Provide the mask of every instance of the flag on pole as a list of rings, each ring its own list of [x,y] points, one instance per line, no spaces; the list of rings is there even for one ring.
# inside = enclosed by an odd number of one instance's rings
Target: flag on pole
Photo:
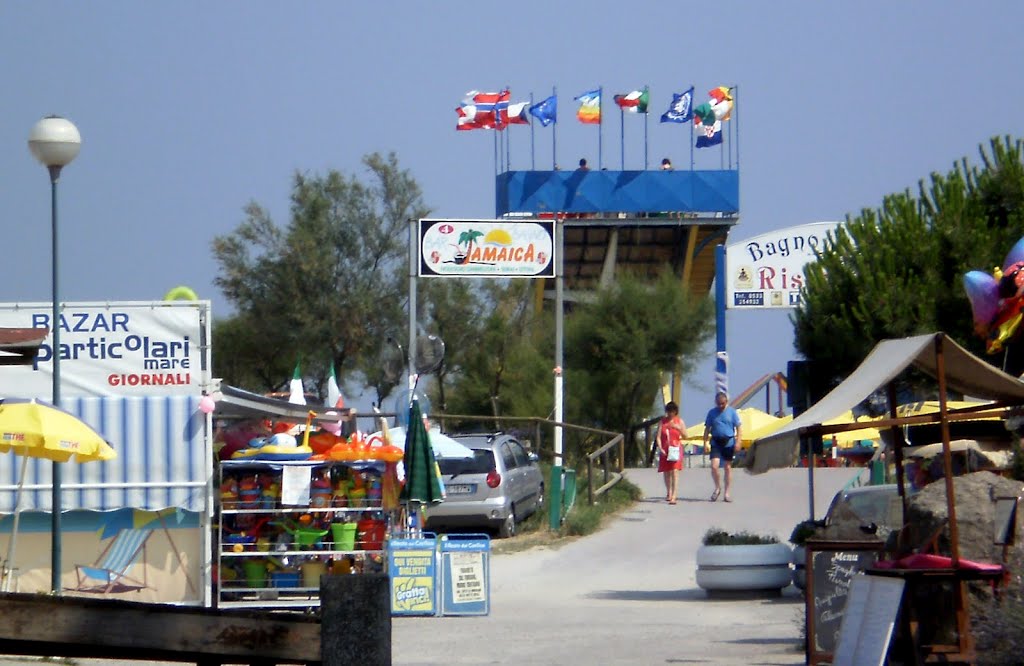
[[[725,121],[730,119],[733,106],[733,98],[728,87],[722,86],[709,91],[709,96],[712,100],[710,104],[717,120]]]
[[[601,93],[600,89],[595,89],[590,91],[583,93],[575,98],[575,101],[579,101],[580,105],[577,111],[577,118],[581,123],[590,124],[601,124]]]
[[[524,124],[529,125],[530,123],[527,115],[527,111],[529,104],[528,102],[520,102],[507,105],[507,110],[503,112],[505,124]]]
[[[544,128],[557,121],[557,99],[556,95],[552,95],[544,100],[530,107],[528,111],[530,115],[535,116]]]
[[[717,102],[720,102],[724,100],[733,101],[733,97],[730,88],[725,86],[720,86],[709,91],[709,96]]]
[[[698,148],[711,147],[722,143],[721,121],[715,120],[710,124],[699,123],[695,125],[695,130],[698,134],[695,145]]]
[[[723,140],[721,123],[730,119],[733,106],[733,98],[728,87],[723,86],[712,89],[709,93],[710,100],[697,106],[693,111],[693,119],[697,136],[695,147],[700,148],[720,145]]]
[[[482,129],[501,129],[506,122],[510,98],[510,90],[505,90],[498,92],[485,92],[471,91],[466,93],[466,97],[456,110],[458,116],[457,129],[461,130]]]
[[[693,86],[683,93],[673,93],[673,99],[668,109],[661,117],[660,122],[686,123],[692,121],[693,117],[693,112],[692,101],[694,90]]]
[[[332,361],[330,368],[330,374],[327,385],[327,399],[326,403],[327,407],[340,408],[344,408],[344,400],[337,382],[334,365]]]
[[[613,99],[618,106],[625,112],[636,113],[647,113],[649,98],[648,88],[646,87],[642,90],[636,90],[624,95],[614,95]]]
[[[300,365],[297,361],[293,374],[293,377],[290,382],[290,387],[289,403],[301,405],[306,405],[303,384],[300,371]]]
[[[456,129],[459,131],[464,131],[488,128],[483,124],[482,119],[478,119],[476,106],[471,104],[462,104],[456,109],[457,117],[457,124]]]

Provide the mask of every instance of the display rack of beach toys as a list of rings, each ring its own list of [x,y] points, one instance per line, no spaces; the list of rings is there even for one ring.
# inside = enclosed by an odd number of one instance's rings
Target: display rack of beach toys
[[[382,504],[382,473],[371,463],[359,464],[327,458],[323,460],[232,461],[221,465],[220,515],[217,604],[221,607],[319,607],[320,575],[325,574],[354,574],[382,572],[385,566],[384,546],[392,520]],[[309,506],[282,505],[282,476],[286,467],[295,465],[310,467]]]

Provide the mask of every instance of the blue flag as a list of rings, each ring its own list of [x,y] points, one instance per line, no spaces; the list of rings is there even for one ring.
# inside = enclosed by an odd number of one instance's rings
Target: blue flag
[[[680,94],[673,93],[673,99],[668,110],[661,117],[661,123],[669,122],[680,123],[690,122],[693,118],[692,99],[693,99],[694,87]]]
[[[529,107],[528,112],[539,120],[542,126],[546,127],[551,124],[557,122],[557,97],[553,95],[540,102]]]

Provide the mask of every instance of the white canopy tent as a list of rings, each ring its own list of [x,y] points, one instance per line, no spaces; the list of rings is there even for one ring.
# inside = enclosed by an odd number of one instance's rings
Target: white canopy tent
[[[1001,403],[997,406],[1024,404],[1024,383],[992,366],[975,356],[941,333],[933,333],[906,338],[881,341],[847,379],[809,409],[780,429],[755,441],[751,449],[748,470],[756,475],[772,469],[792,466],[798,460],[800,436],[820,436],[865,427],[861,424],[822,425],[857,405],[879,388],[887,385],[911,366],[939,380],[941,393],[940,402],[946,403],[946,389]],[[949,421],[965,417],[978,418],[980,410],[993,411],[993,404],[955,410],[941,409],[937,413],[895,419],[873,421],[870,426],[880,428],[897,425],[941,422],[943,412]]]
[[[960,566],[959,540],[954,492],[949,422],[1002,414],[1006,407],[1024,405],[1024,383],[977,358],[942,333],[932,333],[913,337],[881,341],[847,379],[809,409],[784,427],[753,442],[749,471],[759,474],[774,468],[791,466],[798,457],[801,438],[807,438],[809,444],[825,435],[864,427],[856,423],[829,425],[823,424],[852,408],[880,387],[887,386],[891,417],[871,422],[874,428],[891,428],[898,484],[906,522],[907,508],[903,462],[905,443],[900,426],[918,424],[937,423],[941,426],[944,479],[950,540],[950,569],[942,572],[943,579],[953,584],[955,617],[958,638],[955,647],[962,653],[970,653],[972,648],[966,587]],[[892,381],[911,366],[935,378],[938,384],[939,409],[936,413],[898,417],[896,409],[896,392]],[[994,401],[977,407],[949,410],[948,390]],[[813,519],[813,456],[808,456],[809,492]],[[913,580],[911,569],[905,580]]]

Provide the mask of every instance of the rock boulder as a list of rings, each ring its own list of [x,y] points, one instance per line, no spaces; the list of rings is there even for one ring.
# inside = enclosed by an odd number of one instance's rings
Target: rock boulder
[[[994,545],[995,515],[995,500],[999,497],[1016,497],[1024,493],[1024,484],[984,471],[954,477],[954,493],[961,558],[986,562],[1000,562],[1002,557],[1002,548]],[[929,484],[909,499],[908,516],[908,525],[905,544],[916,549],[922,547],[932,535],[939,531],[938,552],[945,555],[950,555],[950,541],[947,517],[947,504],[945,482],[941,479]],[[1019,539],[1024,537],[1020,530],[1022,516],[1018,515],[1017,534]]]

